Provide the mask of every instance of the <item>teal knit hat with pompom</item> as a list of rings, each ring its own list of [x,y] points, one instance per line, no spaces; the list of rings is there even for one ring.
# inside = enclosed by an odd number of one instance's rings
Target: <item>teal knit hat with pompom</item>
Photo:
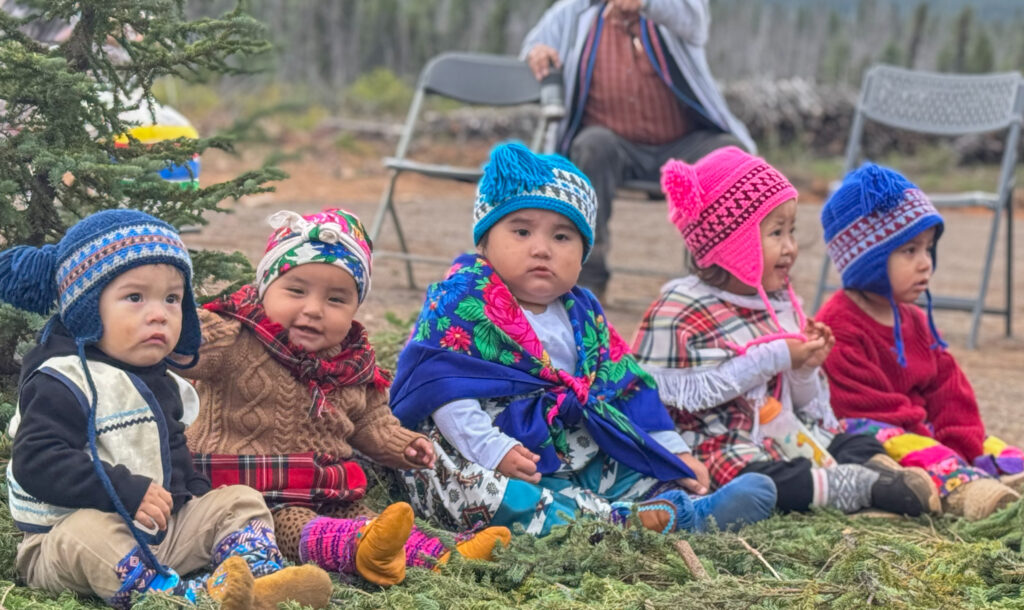
[[[584,260],[586,260],[593,246],[597,204],[595,191],[586,176],[568,160],[558,155],[537,155],[520,143],[506,143],[494,147],[479,184],[474,211],[473,240],[477,245],[489,229],[507,214],[524,209],[545,209],[564,215],[577,227],[584,240]]]

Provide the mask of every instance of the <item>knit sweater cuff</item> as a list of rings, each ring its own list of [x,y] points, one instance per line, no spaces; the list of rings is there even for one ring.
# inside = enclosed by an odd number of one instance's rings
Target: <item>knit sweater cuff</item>
[[[415,440],[419,438],[427,438],[423,435],[402,427],[395,426],[387,428],[387,434],[383,453],[387,455],[379,460],[383,464],[390,467],[401,468],[422,468],[421,464],[409,460],[405,454],[405,449]]]

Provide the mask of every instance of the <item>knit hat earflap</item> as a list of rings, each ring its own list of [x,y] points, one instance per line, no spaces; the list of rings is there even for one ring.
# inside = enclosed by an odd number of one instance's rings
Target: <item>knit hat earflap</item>
[[[261,299],[272,282],[281,275],[297,266],[309,263],[322,263],[337,266],[352,276],[357,288],[359,304],[363,302],[370,289],[372,265],[372,245],[360,220],[354,213],[340,209],[329,209],[319,213],[302,216],[292,211],[279,211],[269,217],[268,222],[275,230],[268,240],[266,251],[258,265],[256,274],[258,294]]]
[[[888,275],[888,259],[892,253],[930,227],[936,227],[935,245],[943,232],[943,220],[935,207],[920,189],[895,170],[866,162],[862,167],[849,173],[822,209],[821,217],[828,253],[841,277],[843,288],[871,292],[888,298],[894,314],[894,349],[902,366],[906,366],[899,311]],[[928,322],[934,339],[933,348],[947,345],[940,336],[934,322],[931,292],[926,290]],[[937,262],[934,244],[931,250],[933,269]]]
[[[506,215],[522,209],[544,209],[564,215],[576,226],[584,240],[583,261],[587,259],[593,245],[597,205],[596,193],[587,177],[567,159],[558,155],[537,155],[520,143],[504,143],[493,149],[478,186],[474,212],[473,239],[474,245],[478,244],[489,229]]]
[[[785,333],[763,286],[764,256],[761,243],[760,222],[780,204],[798,198],[798,192],[784,176],[763,159],[753,156],[737,147],[730,146],[713,151],[692,165],[678,160],[669,160],[661,169],[661,182],[668,206],[668,218],[679,230],[696,264],[702,268],[717,264],[743,283],[757,290],[779,332],[759,338],[742,347],[741,352],[753,345],[781,338],[806,338],[801,334]],[[802,330],[806,319],[791,284],[787,281],[787,288]]]

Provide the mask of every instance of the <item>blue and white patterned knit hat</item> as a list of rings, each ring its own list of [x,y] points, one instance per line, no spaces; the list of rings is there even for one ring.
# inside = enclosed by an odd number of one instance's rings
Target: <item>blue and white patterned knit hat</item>
[[[894,301],[888,271],[888,259],[892,253],[927,229],[936,227],[935,243],[943,232],[943,219],[927,196],[916,186],[895,170],[869,163],[846,175],[840,187],[827,201],[821,213],[821,217],[828,253],[841,277],[843,289],[862,290],[885,296],[891,303],[895,315],[894,335],[895,347],[901,364],[906,365],[905,361],[898,308]],[[936,345],[945,346],[934,324],[931,291],[926,291],[929,323]],[[937,259],[934,245],[931,254],[934,268]]]
[[[117,208],[92,214],[71,227],[58,243],[41,247],[19,246],[0,252],[0,299],[22,309],[45,315],[57,304],[61,320],[79,345],[95,344],[102,337],[103,329],[99,314],[100,293],[115,277],[135,267],[150,264],[169,264],[180,270],[186,280],[182,304],[182,331],[174,353],[196,357],[200,343],[200,327],[193,294],[191,261],[187,250],[173,226],[140,211]]]
[[[523,209],[544,209],[559,213],[570,219],[584,238],[583,261],[587,259],[593,245],[597,205],[596,194],[590,182],[584,174],[565,158],[557,155],[537,155],[520,143],[506,143],[495,147],[478,186],[474,215],[473,238],[477,245],[489,229],[507,214]]]

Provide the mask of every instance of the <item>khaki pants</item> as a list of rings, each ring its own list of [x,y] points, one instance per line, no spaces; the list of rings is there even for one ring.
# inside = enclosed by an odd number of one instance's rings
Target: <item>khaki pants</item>
[[[56,592],[70,590],[84,594],[94,593],[105,600],[109,599],[123,586],[114,569],[120,561],[138,545],[118,514],[83,508],[69,515],[44,534],[27,534],[18,548],[17,559],[18,572],[30,587]],[[260,493],[247,486],[235,485],[216,489],[189,501],[170,519],[166,536],[160,545],[151,547],[157,559],[182,575],[209,565],[213,548],[227,535],[244,527],[250,520],[259,519],[271,526],[273,520]]]

